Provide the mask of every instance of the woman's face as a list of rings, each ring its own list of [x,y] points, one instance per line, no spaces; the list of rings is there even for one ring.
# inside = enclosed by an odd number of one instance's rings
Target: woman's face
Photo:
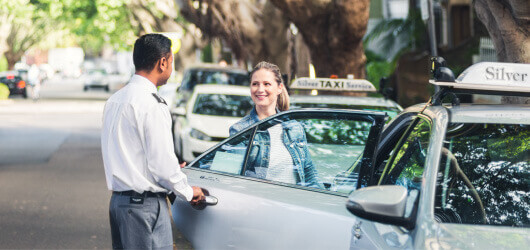
[[[278,96],[283,90],[283,85],[280,85],[275,79],[274,73],[269,70],[265,69],[261,69],[256,71],[252,76],[250,87],[251,91],[251,96],[256,106],[263,108],[267,108],[276,107],[277,100]]]

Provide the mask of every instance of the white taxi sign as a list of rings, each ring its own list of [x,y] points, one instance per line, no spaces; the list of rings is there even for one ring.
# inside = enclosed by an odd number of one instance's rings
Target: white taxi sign
[[[433,84],[441,86],[448,86],[459,89],[470,89],[491,91],[530,92],[530,64],[506,63],[481,62],[473,65],[468,68],[457,78],[455,82],[433,82]]]
[[[303,77],[295,79],[293,83],[290,86],[291,89],[305,89],[314,90],[312,89],[320,90],[343,91],[371,92],[376,92],[376,88],[368,81],[364,79],[344,79],[322,78],[311,78]]]

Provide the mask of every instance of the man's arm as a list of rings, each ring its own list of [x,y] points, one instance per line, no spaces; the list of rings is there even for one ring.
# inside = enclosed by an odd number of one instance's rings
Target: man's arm
[[[204,199],[204,195],[199,187],[192,187],[188,184],[186,175],[182,171],[178,160],[174,152],[174,147],[172,139],[171,126],[171,118],[168,111],[157,105],[153,105],[149,109],[145,119],[143,128],[146,148],[145,149],[148,167],[151,173],[159,185],[167,189],[183,196],[189,201],[198,201]]]

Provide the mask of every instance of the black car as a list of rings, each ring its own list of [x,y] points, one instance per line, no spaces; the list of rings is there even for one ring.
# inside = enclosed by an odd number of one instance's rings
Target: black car
[[[15,71],[10,71],[8,72],[4,72],[0,73],[0,83],[4,84],[8,87],[10,92],[10,96],[15,95],[21,95],[23,98],[27,98],[26,83],[20,75]]]
[[[214,65],[215,64],[200,64],[187,68],[184,73],[182,81],[176,92],[175,101],[176,107],[184,107],[191,95],[195,86],[199,84],[215,84],[228,85],[249,86],[250,82],[248,71],[234,67]]]

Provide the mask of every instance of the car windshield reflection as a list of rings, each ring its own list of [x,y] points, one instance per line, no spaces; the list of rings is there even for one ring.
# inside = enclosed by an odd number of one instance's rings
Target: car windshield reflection
[[[243,117],[251,110],[252,106],[252,100],[250,96],[233,95],[213,94],[199,94],[196,101],[192,112],[195,114],[216,116],[237,117]]]

